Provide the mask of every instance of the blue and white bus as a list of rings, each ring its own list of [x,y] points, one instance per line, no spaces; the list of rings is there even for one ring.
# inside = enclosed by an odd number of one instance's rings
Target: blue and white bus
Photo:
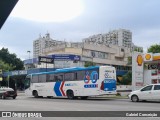
[[[30,74],[26,76],[25,83],[25,94],[30,96],[39,97],[39,96],[46,97],[68,97],[69,99],[73,99],[79,97],[83,99],[87,98],[89,96],[107,95],[116,94],[116,71],[114,67],[110,66],[96,66],[94,67],[78,67],[72,68],[58,69],[54,71],[50,72],[46,72]]]

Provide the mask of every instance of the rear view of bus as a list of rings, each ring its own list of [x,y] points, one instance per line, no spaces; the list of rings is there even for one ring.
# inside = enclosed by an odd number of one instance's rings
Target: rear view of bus
[[[100,89],[103,91],[102,94],[104,93],[105,94],[116,94],[116,71],[114,67],[110,66],[101,66],[100,69],[100,79],[102,79],[102,81]]]

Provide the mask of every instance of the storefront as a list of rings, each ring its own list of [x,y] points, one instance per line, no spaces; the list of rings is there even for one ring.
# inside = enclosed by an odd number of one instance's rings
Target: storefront
[[[132,85],[133,90],[139,89],[139,88],[148,84],[155,84],[160,83],[160,53],[144,53],[146,54],[134,52],[132,56]]]
[[[29,74],[33,73],[46,72],[46,68],[38,68],[36,69],[25,70],[21,70],[13,71],[5,72],[1,75],[3,76],[1,81],[0,82],[0,88],[1,86],[10,87],[14,89],[23,90],[24,90],[24,84],[26,75]],[[52,68],[47,68],[47,71],[53,71],[56,69]]]

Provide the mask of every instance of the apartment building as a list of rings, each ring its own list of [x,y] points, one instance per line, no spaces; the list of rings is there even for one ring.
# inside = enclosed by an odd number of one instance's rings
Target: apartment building
[[[39,38],[33,41],[33,58],[37,58],[37,57],[42,55],[44,49],[45,50],[46,48],[53,47],[60,44],[65,43],[64,41],[60,41],[54,40],[51,38],[50,39],[50,35],[48,32],[46,35],[42,37],[40,34]]]
[[[72,67],[79,66],[84,66],[87,61],[93,62],[98,65],[112,65],[116,67],[118,68],[116,69],[124,69],[128,67],[127,69],[131,67],[128,63],[128,58],[132,56],[132,51],[135,49],[139,48],[144,49],[141,47],[135,46],[132,42],[132,35],[131,31],[123,29],[117,29],[119,30],[114,30],[109,32],[105,34],[99,34],[91,36],[82,40],[82,42],[71,42],[59,41],[51,39],[49,33],[47,33],[45,37],[41,37],[33,42],[33,48],[34,58],[37,58],[38,56],[59,55],[76,55],[80,56],[81,60],[75,63],[74,64],[72,60],[54,60],[54,66],[47,66],[58,68]],[[43,64],[39,65],[37,63],[36,67],[45,67],[46,65],[43,66]]]
[[[126,47],[131,48],[132,46],[132,32],[128,30],[124,29],[120,29],[116,30],[110,31],[108,33],[102,34],[93,35],[87,38],[85,38],[84,37],[83,42],[93,44],[103,44],[107,46],[108,45],[114,45]]]
[[[96,64],[97,65],[111,65],[116,67],[119,69],[126,67],[129,67],[126,69],[130,69],[131,67],[132,66],[128,65],[128,57],[131,57],[131,53],[130,48],[122,47],[124,46],[120,47],[115,45],[106,46],[102,44],[100,45],[96,45],[83,42],[79,43],[68,43],[59,45],[53,48],[48,48],[43,51],[43,55],[65,55],[63,54],[70,55],[77,55],[81,57],[81,60],[76,63],[73,63],[73,61],[63,61],[58,60],[57,62],[55,59],[55,67],[58,68],[71,67],[80,66],[84,66],[87,61],[92,62]]]

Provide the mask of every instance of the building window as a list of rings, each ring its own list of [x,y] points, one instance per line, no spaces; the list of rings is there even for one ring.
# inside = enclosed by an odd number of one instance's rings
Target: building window
[[[95,51],[91,51],[91,57],[95,57],[96,53],[95,55]]]
[[[124,52],[124,50],[125,49],[121,48],[121,52]]]

